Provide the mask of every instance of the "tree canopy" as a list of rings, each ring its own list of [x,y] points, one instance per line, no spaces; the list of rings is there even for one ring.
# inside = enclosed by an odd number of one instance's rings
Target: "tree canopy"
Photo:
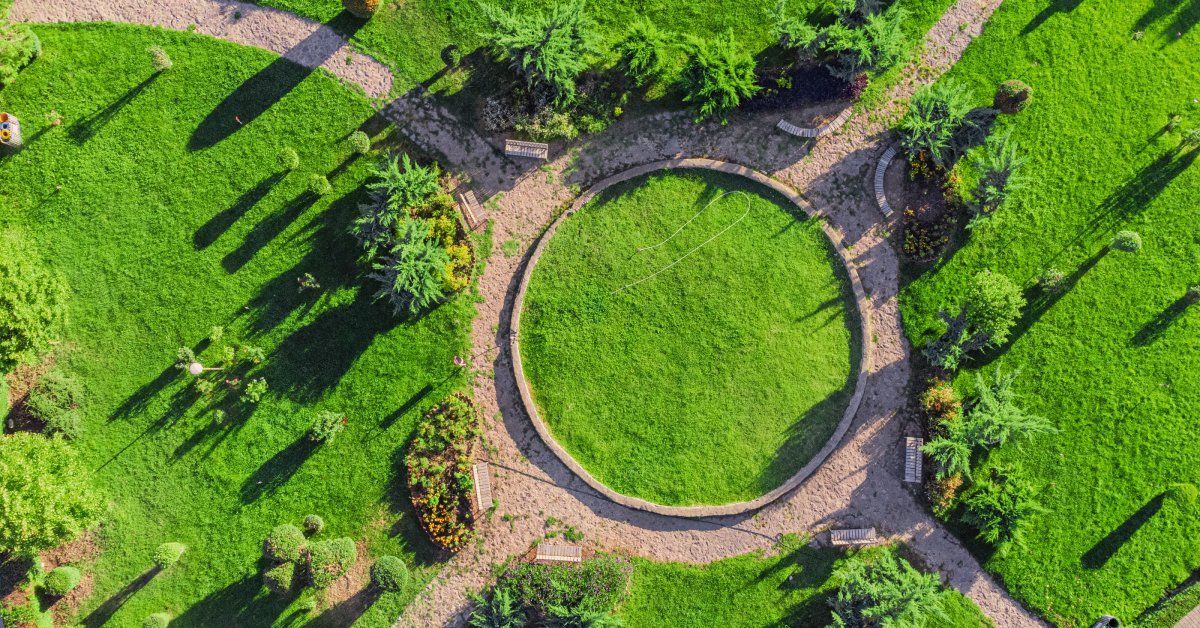
[[[55,547],[74,538],[96,522],[101,512],[101,501],[88,480],[92,475],[80,462],[71,446],[59,437],[49,438],[36,434],[21,432],[0,439],[0,552],[27,555]]]

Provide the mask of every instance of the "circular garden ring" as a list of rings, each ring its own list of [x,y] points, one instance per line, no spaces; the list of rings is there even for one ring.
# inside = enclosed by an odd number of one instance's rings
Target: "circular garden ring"
[[[870,336],[867,298],[857,273],[840,241],[840,235],[825,220],[819,223],[843,264],[852,292],[859,324],[860,344],[858,371],[853,392],[832,434],[821,449],[799,470],[777,487],[752,500],[714,505],[664,505],[617,492],[589,473],[555,438],[541,416],[523,367],[520,346],[520,323],[527,291],[534,270],[549,241],[563,221],[611,186],[659,171],[678,169],[707,170],[739,176],[765,187],[781,195],[811,218],[819,217],[793,188],[748,167],[710,159],[671,159],[635,167],[602,180],[581,195],[549,227],[539,239],[522,273],[510,321],[509,345],[515,378],[523,405],[541,439],[560,461],[595,490],[613,502],[631,508],[669,516],[692,517],[707,517],[740,514],[760,509],[796,488],[819,467],[838,445],[848,430],[861,403],[870,364],[867,346]]]

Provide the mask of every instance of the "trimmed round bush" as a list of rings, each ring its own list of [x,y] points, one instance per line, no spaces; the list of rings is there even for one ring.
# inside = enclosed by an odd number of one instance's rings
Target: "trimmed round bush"
[[[273,594],[282,596],[291,593],[294,587],[296,564],[292,562],[287,562],[276,566],[263,573],[264,586]]]
[[[1028,106],[1032,93],[1032,88],[1020,80],[1009,80],[1002,82],[998,87],[994,99],[994,107],[1007,114],[1014,114]]]
[[[292,147],[283,147],[277,155],[277,162],[279,166],[285,170],[292,171],[299,167],[300,161],[297,153]]]
[[[283,562],[299,561],[303,549],[306,543],[306,539],[302,531],[294,525],[288,524],[282,524],[271,530],[264,542],[264,556],[271,560]]]
[[[391,592],[401,591],[405,587],[409,576],[406,564],[397,557],[388,555],[380,558],[372,566],[370,574],[372,583],[381,590]]]
[[[1143,246],[1142,238],[1139,233],[1132,231],[1125,230],[1117,232],[1112,241],[1111,247],[1115,249],[1127,252],[1137,252],[1141,250]]]
[[[147,51],[151,57],[153,67],[156,73],[160,73],[169,70],[173,67],[173,63],[166,51],[161,46],[155,45],[147,47]]]
[[[66,595],[76,588],[80,583],[82,576],[81,572],[76,568],[68,566],[59,566],[52,570],[45,578],[44,586],[46,593],[54,597],[61,597]]]
[[[371,145],[370,137],[364,131],[354,131],[349,137],[347,142],[353,152],[360,155],[365,154],[370,151]]]
[[[309,534],[318,534],[324,529],[325,525],[323,518],[316,514],[306,515],[303,524],[304,530]]]
[[[1065,286],[1066,277],[1064,273],[1056,268],[1051,267],[1044,270],[1039,276],[1037,282],[1039,287],[1046,292],[1055,293],[1060,292]]]
[[[1188,483],[1174,483],[1169,485],[1165,493],[1165,497],[1173,501],[1180,506],[1184,508],[1190,508],[1195,505],[1200,494],[1200,490],[1194,484]]]
[[[1194,303],[1200,301],[1200,285],[1191,285],[1187,290],[1184,297],[1189,301]],[[0,396],[0,408],[2,408],[3,398]],[[0,390],[2,390],[1,386]]]
[[[368,19],[373,16],[379,5],[379,0],[343,0],[343,5],[345,9],[357,17],[364,19]]]
[[[166,628],[170,623],[170,615],[164,612],[160,612],[147,616],[142,623],[142,628]]]
[[[82,418],[78,408],[82,396],[80,384],[74,379],[56,370],[48,373],[40,379],[30,392],[27,401],[27,407],[32,415],[45,424],[45,432],[49,434],[60,434],[69,439],[78,438],[82,432]]]
[[[327,587],[344,575],[357,559],[357,550],[353,541],[347,538],[338,538],[314,544],[309,551],[309,573],[313,586],[323,589]]]
[[[156,550],[153,556],[153,563],[160,569],[167,569],[175,565],[180,559],[186,551],[186,545],[176,542],[168,542],[160,545]]]
[[[325,175],[314,174],[310,176],[308,183],[308,191],[312,194],[319,197],[327,195],[333,191],[332,186]]]
[[[311,427],[309,433],[309,439],[314,442],[318,443],[331,441],[344,429],[346,418],[344,414],[332,411],[323,411],[318,414]]]

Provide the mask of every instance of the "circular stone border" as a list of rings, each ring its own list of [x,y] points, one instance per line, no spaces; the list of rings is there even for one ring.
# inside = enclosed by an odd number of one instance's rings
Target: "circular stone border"
[[[649,163],[629,169],[599,181],[576,199],[569,208],[557,217],[540,237],[523,270],[510,319],[509,347],[514,375],[523,405],[540,438],[561,462],[592,488],[611,501],[626,507],[668,516],[691,517],[708,517],[739,514],[760,509],[796,488],[816,470],[840,443],[851,424],[863,398],[870,361],[868,347],[870,332],[868,301],[856,270],[850,261],[848,253],[840,243],[841,235],[807,204],[795,189],[756,170],[732,163],[708,159],[680,158]],[[606,189],[614,185],[649,173],[675,169],[694,169],[715,171],[743,177],[781,194],[810,217],[821,221],[821,226],[842,261],[851,283],[861,327],[861,357],[854,392],[837,427],[823,448],[798,471],[780,486],[753,500],[716,505],[668,506],[618,493],[592,476],[558,443],[540,416],[523,369],[519,343],[519,326],[525,297],[532,273],[547,244],[561,223]]]

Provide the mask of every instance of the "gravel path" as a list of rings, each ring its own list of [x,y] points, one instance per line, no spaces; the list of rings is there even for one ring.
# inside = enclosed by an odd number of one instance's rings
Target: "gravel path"
[[[934,80],[958,58],[1001,0],[960,0],[930,29],[921,61],[913,64],[881,110],[853,117],[843,128],[813,144],[773,131],[779,115],[739,116],[726,126],[693,124],[685,113],[667,113],[621,123],[543,164],[509,160],[496,147],[497,138],[484,138],[419,94],[405,94],[381,111],[417,143],[443,156],[445,164],[466,176],[482,198],[491,198],[494,242],[519,241],[521,254],[510,258],[497,251],[480,281],[479,315],[473,329],[476,398],[486,414],[498,512],[482,529],[483,543],[454,557],[404,614],[399,624],[425,627],[455,622],[463,617],[468,593],[484,585],[493,563],[522,552],[545,533],[545,518],[552,516],[578,528],[593,546],[624,549],[650,558],[701,563],[772,546],[783,532],[817,532],[833,526],[874,526],[884,534],[908,542],[928,566],[941,572],[947,583],[970,596],[999,627],[1039,625],[1040,621],[1008,596],[954,537],[939,526],[902,483],[902,437],[917,430],[902,417],[910,371],[896,300],[899,267],[871,191],[872,169],[886,142],[885,131],[915,87]],[[595,494],[545,447],[522,409],[507,353],[507,325],[520,270],[530,245],[563,205],[591,183],[632,166],[691,155],[739,163],[770,174],[801,190],[817,212],[826,217],[857,269],[868,294],[873,337],[864,341],[872,363],[863,403],[841,446],[799,488],[757,513],[701,520],[673,518],[624,508]],[[194,24],[197,32],[272,50],[310,68],[320,65],[375,97],[389,93],[392,79],[383,65],[348,49],[344,39],[332,29],[283,12],[225,0],[74,0],[70,2],[16,0],[10,16],[25,21],[123,21],[184,30]],[[792,123],[836,111],[836,106],[787,114]]]

